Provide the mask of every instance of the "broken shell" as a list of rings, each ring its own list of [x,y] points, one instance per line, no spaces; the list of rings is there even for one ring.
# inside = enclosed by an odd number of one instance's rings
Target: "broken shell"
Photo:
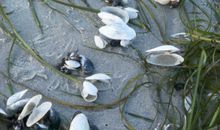
[[[110,13],[119,17],[126,23],[129,21],[129,17],[128,13],[124,10],[118,7],[112,7],[109,6],[101,8],[101,12],[105,12]]]
[[[170,0],[156,0],[154,1],[162,5],[166,5],[170,3]]]
[[[172,66],[176,66],[180,64],[184,61],[184,58],[181,56],[177,54],[173,54],[166,53],[162,54],[154,54],[148,55],[146,61],[151,64],[161,66],[165,66],[167,67]]]
[[[99,36],[95,35],[94,38],[95,43],[97,47],[101,49],[105,48],[108,43],[106,42],[108,41],[106,41]]]
[[[74,60],[66,60],[65,63],[65,65],[64,65],[67,69],[72,70],[74,70],[80,67],[81,66],[79,62]]]
[[[138,17],[138,13],[139,11],[135,9],[130,7],[127,7],[123,9],[128,13],[129,17],[129,19],[136,19]]]
[[[80,113],[76,115],[71,122],[69,130],[90,130],[90,128],[89,123],[87,117],[82,113]]]
[[[22,110],[25,105],[30,99],[28,98],[24,99],[22,99],[6,107],[7,110],[11,112],[17,112],[21,110]]]
[[[43,103],[39,106],[35,108],[34,108],[32,112],[28,118],[27,123],[26,121],[26,126],[29,127],[33,126],[33,125],[43,118],[51,108],[52,107],[52,103],[50,102],[45,102]]]
[[[101,18],[102,22],[107,25],[114,23],[123,23],[124,21],[119,17],[113,14],[106,12],[102,12],[98,13],[99,18]]]
[[[92,102],[96,100],[97,98],[98,89],[93,84],[88,81],[84,81],[83,83],[83,87],[81,91],[81,94],[84,100],[88,102]]]
[[[145,51],[148,53],[160,53],[167,52],[171,52],[171,53],[180,51],[180,49],[174,46],[170,45],[163,45],[158,47]]]
[[[31,113],[34,108],[39,104],[41,99],[42,99],[42,95],[37,95],[33,97],[27,102],[27,103],[24,107],[18,118],[18,120],[21,120],[22,119]]]
[[[110,39],[117,40],[131,40],[135,38],[136,37],[136,33],[135,30],[128,26],[129,25],[124,24],[112,23],[114,24],[104,26],[99,29],[100,34],[101,34]]]
[[[98,81],[107,82],[108,83],[110,79],[111,81],[111,77],[105,74],[101,73],[96,73],[98,74],[95,74],[85,78],[87,80],[94,81]]]
[[[82,55],[80,55],[79,54],[81,67],[83,74],[89,74],[93,73],[94,69],[95,69],[93,64],[91,60]]]
[[[18,92],[9,97],[6,104],[7,106],[11,105],[16,102],[20,100],[28,90],[29,89],[25,89],[25,90]]]
[[[130,41],[128,40],[121,40],[120,43],[120,45],[124,47],[128,47],[129,44],[130,46]]]

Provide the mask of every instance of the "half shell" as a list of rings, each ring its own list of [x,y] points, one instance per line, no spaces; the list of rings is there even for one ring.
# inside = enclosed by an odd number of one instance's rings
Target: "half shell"
[[[24,99],[22,99],[6,107],[7,110],[9,111],[18,112],[18,111],[22,110],[25,105],[30,99],[28,98]]]
[[[9,97],[6,104],[7,106],[11,105],[16,102],[20,100],[28,90],[29,89],[25,89],[25,90],[18,92]]]
[[[98,14],[99,18],[101,18],[102,22],[107,25],[114,23],[124,23],[124,22],[119,16],[106,12],[101,12],[99,13]]]
[[[162,5],[166,5],[170,3],[170,0],[156,0],[154,1]]]
[[[180,51],[180,49],[174,46],[170,45],[161,45],[163,46],[159,46],[152,49],[145,51],[148,53],[160,53],[167,52],[171,52],[171,53]]]
[[[33,111],[28,118],[27,123],[26,121],[26,126],[29,127],[33,126],[33,125],[43,118],[51,108],[52,107],[52,103],[50,102],[45,102],[43,103],[39,106],[33,109]]]
[[[85,78],[86,80],[95,81],[100,81],[108,83],[109,81],[110,79],[111,81],[111,77],[103,73],[99,73],[95,74]]]
[[[135,9],[130,7],[127,7],[123,9],[128,13],[129,17],[129,19],[136,19],[138,17],[138,13],[139,11]]]
[[[92,102],[96,100],[97,98],[98,89],[93,84],[88,81],[84,81],[83,83],[83,87],[81,91],[81,94],[84,100],[88,102]]]
[[[124,10],[118,7],[114,7],[109,6],[101,8],[101,12],[105,12],[110,13],[119,17],[126,23],[129,21],[129,17],[128,13]]]
[[[74,60],[66,60],[65,63],[65,65],[64,65],[67,69],[74,70],[80,67],[81,66],[79,62]]]
[[[87,117],[82,113],[80,113],[76,115],[71,122],[69,130],[90,130],[90,128],[89,123]]]
[[[117,40],[131,40],[135,38],[136,37],[136,33],[134,29],[133,29],[127,25],[125,24],[121,24],[115,23],[113,24],[104,26],[99,29],[100,34],[101,34],[110,39]]]
[[[33,97],[27,102],[27,103],[24,107],[18,118],[18,120],[21,120],[22,119],[31,113],[34,108],[39,104],[41,99],[42,99],[42,95],[37,95]]]
[[[148,55],[147,59],[145,60],[149,63],[154,65],[163,66],[169,67],[170,66],[176,66],[180,64],[184,61],[184,58],[181,56],[177,54],[163,53],[165,54],[154,54]]]
[[[94,38],[95,43],[97,47],[101,49],[105,48],[108,43],[108,42],[104,40],[104,39],[99,36],[95,35]]]

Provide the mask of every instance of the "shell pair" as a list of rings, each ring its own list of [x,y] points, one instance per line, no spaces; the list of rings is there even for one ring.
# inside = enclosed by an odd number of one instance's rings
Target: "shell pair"
[[[97,14],[101,20],[105,25],[100,28],[99,29],[100,36],[96,35],[95,34],[94,40],[97,47],[101,49],[105,48],[111,41],[120,41],[118,42],[120,46],[127,47],[130,43],[130,41],[136,37],[136,33],[135,30],[127,25],[129,19],[134,19],[138,17],[138,10],[135,9],[130,7],[124,7],[126,8],[120,7],[112,7],[109,6],[101,8],[101,12]]]
[[[108,83],[111,79],[112,78],[107,75],[102,73],[98,73],[96,74],[95,74],[85,78],[85,82],[84,80],[81,90],[80,88],[81,94],[81,95],[85,101],[90,102],[92,102],[96,100],[98,96],[98,91],[97,87],[91,82],[101,81],[100,82]]]
[[[176,66],[182,63],[183,63],[184,59],[181,55],[175,54],[178,52],[180,52],[180,49],[171,45],[163,45],[146,51],[147,52],[147,56],[146,61],[151,64],[159,66],[169,67],[172,66]]]

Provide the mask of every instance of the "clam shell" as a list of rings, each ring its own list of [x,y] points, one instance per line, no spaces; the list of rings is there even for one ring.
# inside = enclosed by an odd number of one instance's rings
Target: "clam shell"
[[[121,18],[116,15],[106,12],[102,12],[98,13],[99,18],[101,18],[103,23],[107,25],[114,23],[123,23],[124,22]]]
[[[103,73],[99,73],[95,74],[85,78],[86,80],[97,81],[107,82],[112,79],[111,78],[111,77]]]
[[[8,106],[20,100],[28,90],[29,89],[25,89],[25,90],[18,92],[9,97],[6,104]]]
[[[26,126],[29,127],[33,126],[33,125],[43,118],[46,114],[51,108],[52,107],[52,103],[50,102],[45,102],[43,103],[39,106],[35,108],[34,108],[32,112],[28,118],[27,123],[26,121]]]
[[[64,65],[67,69],[74,70],[80,67],[81,66],[79,62],[74,60],[66,60],[65,63],[65,65]]]
[[[42,95],[37,95],[33,97],[27,102],[27,103],[24,107],[18,118],[18,120],[21,120],[22,119],[31,113],[34,108],[39,104],[41,99],[42,99]]]
[[[100,34],[101,34],[110,39],[117,40],[131,40],[135,38],[136,37],[136,33],[134,29],[130,28],[128,25],[124,24],[121,24],[115,23],[113,24],[104,26],[99,29]]]
[[[110,13],[119,17],[126,23],[129,21],[129,17],[128,13],[124,10],[118,7],[114,7],[109,6],[101,8],[101,12],[105,12]]]
[[[120,45],[124,47],[128,47],[129,44],[130,46],[130,41],[128,40],[121,40],[120,43]]]
[[[135,9],[130,7],[127,7],[123,9],[128,13],[129,17],[129,19],[136,19],[138,17],[138,13],[139,11]]]
[[[96,100],[97,98],[98,89],[93,84],[88,81],[84,81],[83,83],[83,87],[81,91],[81,94],[84,100],[88,102],[92,102]]]
[[[156,0],[154,1],[162,5],[165,5],[169,4],[171,0]]]
[[[168,54],[170,53],[166,54],[166,53],[164,54],[152,54],[147,57],[146,61],[151,64],[161,66],[168,67],[172,66],[176,66],[180,64],[184,61],[184,58],[181,56],[177,54]]]
[[[103,39],[99,36],[95,35],[94,37],[95,45],[99,48],[101,49],[105,48],[108,43],[108,42]]]
[[[161,45],[163,46],[159,46],[152,49],[145,51],[148,53],[159,53],[170,52],[174,53],[172,52],[176,52],[180,51],[180,49],[174,46],[170,45]]]
[[[10,111],[16,112],[22,110],[25,105],[30,99],[28,98],[24,99],[22,99],[8,106],[7,105],[7,110]]]
[[[69,130],[90,130],[90,128],[88,120],[86,116],[82,113],[78,114],[73,118],[73,120],[71,122]]]

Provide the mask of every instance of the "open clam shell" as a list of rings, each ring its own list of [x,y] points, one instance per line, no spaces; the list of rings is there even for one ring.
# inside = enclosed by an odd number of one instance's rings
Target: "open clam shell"
[[[101,34],[106,37],[110,39],[117,40],[131,40],[135,38],[136,37],[136,33],[135,30],[128,26],[129,25],[124,24],[112,23],[114,24],[104,26],[99,29],[100,34]]]
[[[96,100],[97,98],[98,89],[93,84],[88,81],[84,81],[83,83],[83,87],[81,91],[81,94],[84,100],[88,102],[92,102]]]
[[[180,49],[174,46],[170,45],[161,45],[163,46],[159,46],[152,49],[145,51],[148,53],[158,53],[171,52],[171,53],[175,52],[179,52],[180,50]]]
[[[176,66],[180,64],[184,61],[184,58],[181,56],[177,54],[163,53],[161,54],[154,54],[148,55],[146,61],[151,64],[159,66],[166,66],[164,67]]]
[[[95,81],[100,81],[108,83],[111,79],[111,77],[103,73],[99,73],[95,74],[85,78],[86,80]]]
[[[124,10],[118,7],[114,7],[109,6],[101,8],[101,12],[105,12],[110,13],[119,17],[126,23],[129,21],[129,17],[128,13]]]
[[[99,36],[95,35],[94,37],[95,45],[99,48],[101,49],[105,48],[108,43],[108,42]]]
[[[119,16],[106,12],[101,12],[99,13],[98,14],[99,18],[101,18],[102,22],[107,25],[114,23],[123,23],[124,22]]]
[[[76,115],[71,122],[69,130],[90,130],[90,128],[89,123],[87,117],[82,113],[80,113]]]
[[[21,120],[22,119],[31,113],[34,108],[39,104],[41,99],[42,99],[42,95],[37,95],[33,97],[27,102],[27,103],[24,107],[18,118],[18,120]]]
[[[43,103],[39,106],[33,109],[32,113],[30,115],[27,120],[26,125],[27,127],[31,127],[32,126],[44,117],[51,108],[52,107],[52,103],[50,102],[45,102]]]
[[[139,11],[135,9],[130,7],[127,7],[123,9],[128,13],[129,17],[129,19],[136,19],[138,17],[138,13]]]
[[[171,0],[156,0],[154,1],[162,5],[165,5],[169,4]]]
[[[16,102],[20,100],[28,90],[29,89],[25,89],[25,90],[18,92],[9,97],[6,103],[7,106],[11,105]]]

